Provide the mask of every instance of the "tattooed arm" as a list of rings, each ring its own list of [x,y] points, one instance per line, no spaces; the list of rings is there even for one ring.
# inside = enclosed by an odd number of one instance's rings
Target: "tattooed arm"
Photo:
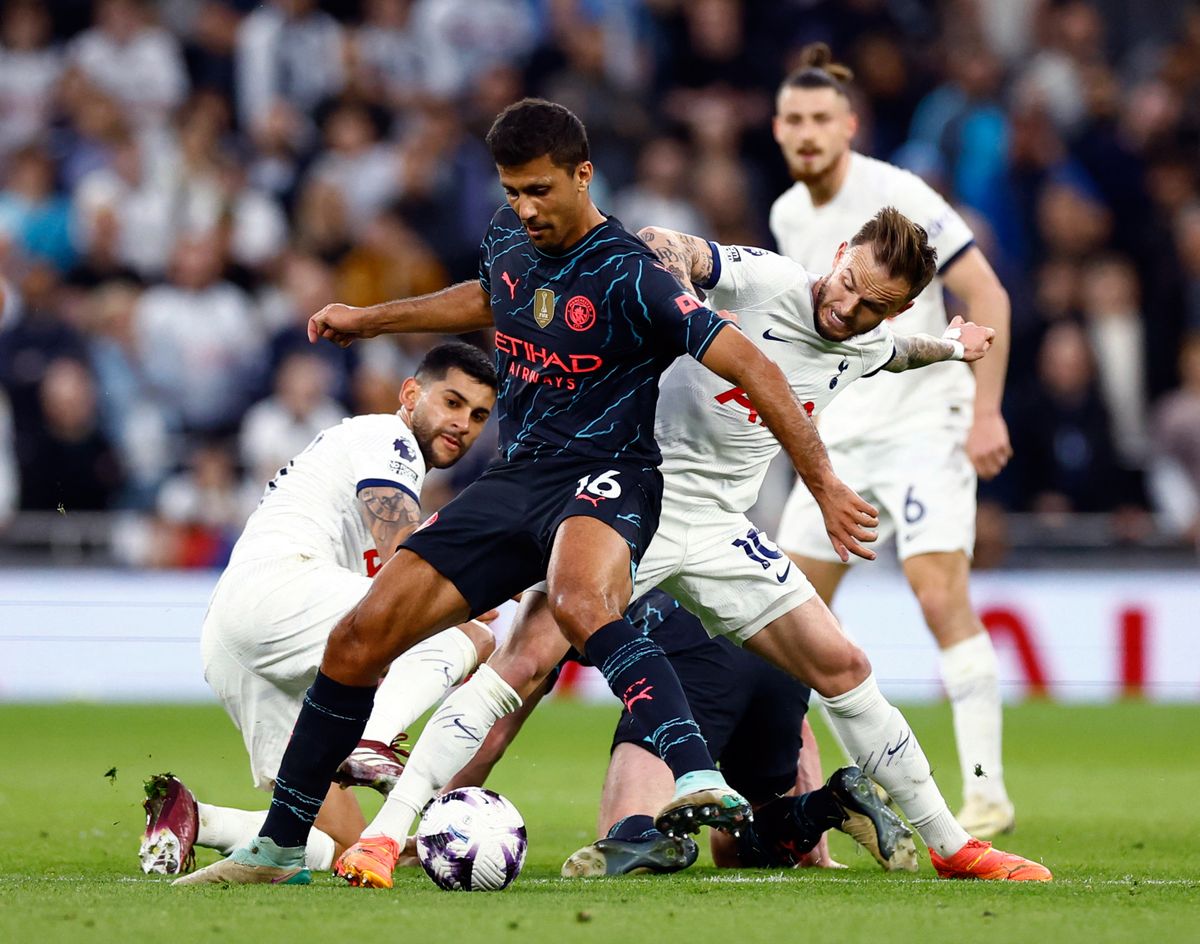
[[[964,321],[958,316],[951,323],[943,337],[939,338],[924,334],[908,336],[894,335],[895,352],[892,358],[882,369],[891,372],[901,372],[948,360],[976,361],[984,357],[992,343],[995,333],[994,329]]]
[[[418,503],[410,495],[399,488],[390,486],[371,486],[363,488],[358,492],[359,510],[364,522],[374,538],[379,557],[379,565],[384,564],[393,556],[399,544],[414,530],[420,519],[420,509]]]
[[[683,285],[689,291],[695,292],[695,282],[706,283],[711,278],[713,267],[712,253],[708,242],[698,237],[659,227],[648,226],[640,230],[638,235],[656,255],[660,261]]]

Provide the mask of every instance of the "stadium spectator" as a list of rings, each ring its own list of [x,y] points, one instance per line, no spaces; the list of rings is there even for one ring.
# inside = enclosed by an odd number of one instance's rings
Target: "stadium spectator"
[[[270,480],[287,461],[302,451],[322,429],[336,425],[347,413],[330,395],[332,381],[330,368],[316,353],[293,353],[281,363],[275,377],[274,391],[271,396],[258,402],[247,411],[239,435],[239,452],[241,463],[254,483],[264,483]]]
[[[294,353],[311,353],[321,358],[330,370],[332,396],[346,406],[351,403],[351,378],[364,350],[361,346],[342,348],[331,345],[312,346],[307,339],[307,321],[311,313],[332,302],[336,297],[334,272],[329,265],[314,255],[294,251],[287,253],[280,266],[278,283],[264,295],[261,305],[263,319],[271,333],[268,342],[267,367],[273,377],[283,362]]]
[[[5,154],[15,149],[35,142],[45,131],[50,123],[55,89],[63,70],[63,54],[52,42],[51,22],[46,6],[36,0],[14,0],[6,5],[0,18],[0,154]]]
[[[167,480],[160,491],[157,504],[158,520],[163,540],[155,552],[166,556],[163,565],[188,568],[210,568],[223,566],[228,560],[230,550],[261,494],[261,483],[256,485],[239,476],[233,450],[222,442],[214,440],[201,440],[191,451],[184,470]]]
[[[246,133],[257,137],[278,126],[285,127],[292,145],[311,140],[314,131],[310,117],[321,102],[341,91],[345,81],[343,29],[339,23],[319,8],[316,0],[268,0],[244,18],[238,28],[235,60],[238,122]]]
[[[245,292],[222,279],[222,260],[215,235],[180,238],[173,253],[168,282],[148,288],[137,303],[135,318],[140,367],[167,412],[185,431],[204,433],[233,432],[250,402],[262,367],[264,349],[261,334]]]
[[[1145,459],[1148,436],[1144,319],[1140,306],[1138,279],[1127,259],[1115,256],[1097,258],[1084,268],[1082,284],[1082,304],[1090,347],[1096,363],[1099,388],[1112,423],[1112,437],[1121,463],[1127,467],[1140,467]]]
[[[378,117],[362,104],[342,101],[327,114],[322,128],[327,148],[314,162],[301,195],[297,218],[298,236],[304,246],[323,254],[332,254],[344,250],[377,213],[403,193],[405,181],[405,165],[398,148],[393,144],[381,141]]]
[[[121,486],[122,474],[116,452],[99,424],[96,383],[83,361],[67,358],[56,358],[47,367],[38,389],[40,408],[37,428],[23,440],[20,456],[21,508],[29,510],[59,510],[61,514],[73,511],[101,510],[110,507]]]
[[[1019,469],[1020,495],[1027,509],[1047,514],[1110,511],[1125,500],[1126,478],[1118,464],[1110,432],[1109,416],[1097,388],[1093,359],[1083,329],[1073,322],[1062,322],[1049,327],[1038,355],[1038,382],[1015,413],[1013,426],[1014,466]]]
[[[134,321],[141,290],[133,282],[114,280],[100,285],[89,298],[88,345],[91,366],[103,395],[100,401],[100,417],[103,430],[116,447],[125,473],[125,487],[120,500],[121,507],[142,510],[153,509],[158,489],[171,469],[174,459],[168,421],[140,364]]]
[[[70,202],[55,189],[55,166],[45,150],[38,145],[28,145],[19,149],[9,157],[5,188],[0,194],[0,238],[6,238],[15,244],[21,255],[28,260],[46,263],[61,271],[69,270],[74,260],[74,250],[69,233]]]
[[[173,35],[153,22],[152,7],[144,0],[96,0],[94,26],[77,36],[67,48],[67,61],[69,66],[80,71],[93,83],[120,102],[130,122],[137,127],[157,127],[167,123],[172,110],[182,102],[188,91],[188,80],[178,42]]]
[[[707,232],[707,226],[693,203],[689,183],[689,155],[686,146],[675,137],[660,136],[650,140],[642,150],[638,159],[636,180],[618,193],[614,201],[615,212],[625,226],[635,232],[645,226],[652,225],[687,233]]]

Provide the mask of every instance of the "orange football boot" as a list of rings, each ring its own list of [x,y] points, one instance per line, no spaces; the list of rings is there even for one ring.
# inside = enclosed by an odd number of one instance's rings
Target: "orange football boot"
[[[993,848],[991,843],[972,838],[957,852],[948,858],[943,858],[931,849],[929,855],[940,878],[1047,882],[1052,880],[1052,873],[1045,866],[1017,855]]]
[[[361,838],[341,855],[335,864],[334,873],[343,878],[353,887],[393,888],[392,873],[400,856],[400,848],[397,842],[388,836],[379,835]]]

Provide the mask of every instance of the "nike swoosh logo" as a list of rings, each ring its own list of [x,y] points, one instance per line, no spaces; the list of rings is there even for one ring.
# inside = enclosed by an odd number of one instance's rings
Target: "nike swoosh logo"
[[[790,561],[788,565],[783,574],[777,574],[776,577],[777,581],[781,584],[785,582],[790,572],[792,565]]]
[[[792,343],[791,339],[780,338],[772,335],[771,333],[771,329],[768,329],[762,333],[763,338],[767,340],[785,343]]]

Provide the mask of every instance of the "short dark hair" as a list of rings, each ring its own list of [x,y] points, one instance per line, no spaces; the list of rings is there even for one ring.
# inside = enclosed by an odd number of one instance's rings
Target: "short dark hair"
[[[887,270],[890,277],[903,279],[911,286],[905,301],[911,301],[921,293],[936,273],[937,251],[929,244],[926,230],[893,207],[885,207],[859,229],[850,242],[851,246],[870,245],[876,258]]]
[[[589,160],[589,147],[585,127],[576,115],[564,106],[537,98],[525,98],[505,108],[497,117],[487,135],[486,142],[495,163],[502,167],[518,167],[547,154],[554,165],[573,171],[580,163]]]
[[[458,368],[475,380],[497,391],[498,386],[498,378],[491,358],[480,348],[465,342],[454,341],[441,344],[431,349],[421,361],[415,374],[416,379],[422,383],[443,380],[451,368]]]
[[[789,88],[830,88],[843,97],[849,99],[849,85],[853,79],[853,72],[848,66],[833,61],[832,51],[828,45],[821,41],[804,46],[800,54],[800,66],[786,77],[779,89],[780,93]]]

